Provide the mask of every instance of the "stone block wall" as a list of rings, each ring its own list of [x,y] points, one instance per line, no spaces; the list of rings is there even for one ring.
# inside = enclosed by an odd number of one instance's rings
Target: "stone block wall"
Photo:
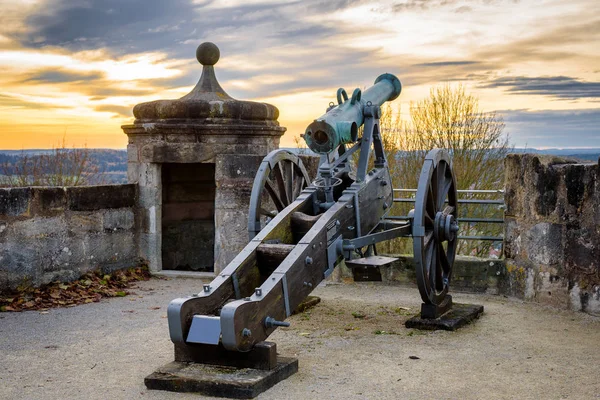
[[[583,164],[555,157],[526,154],[510,154],[505,161],[505,242],[504,247],[507,274],[502,291],[507,294],[553,306],[583,311],[600,316],[600,181],[600,163]]]
[[[136,185],[122,185],[91,186],[83,187],[46,187],[0,188],[0,291],[13,289],[22,284],[37,286],[54,281],[68,281],[76,279],[89,271],[99,269],[110,271],[139,264],[136,230],[136,217],[135,208],[137,192]]]

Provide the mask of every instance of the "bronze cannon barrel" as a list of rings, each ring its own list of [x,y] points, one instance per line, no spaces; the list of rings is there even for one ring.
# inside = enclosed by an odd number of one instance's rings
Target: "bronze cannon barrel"
[[[401,83],[395,75],[387,73],[379,76],[375,81],[374,85],[362,92],[357,87],[349,100],[344,89],[339,89],[337,95],[338,105],[333,107],[310,124],[305,131],[304,138],[309,148],[314,152],[320,154],[326,154],[335,150],[340,144],[353,143],[358,139],[358,129],[364,122],[363,108],[367,105],[381,106],[384,102],[396,99],[401,91]]]

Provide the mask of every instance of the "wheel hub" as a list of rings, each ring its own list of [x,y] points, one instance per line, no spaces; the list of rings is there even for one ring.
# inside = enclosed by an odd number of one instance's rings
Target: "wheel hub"
[[[436,213],[434,224],[434,236],[438,242],[448,241],[452,241],[456,238],[456,233],[458,230],[458,224],[455,218],[452,214],[445,214],[441,211]]]

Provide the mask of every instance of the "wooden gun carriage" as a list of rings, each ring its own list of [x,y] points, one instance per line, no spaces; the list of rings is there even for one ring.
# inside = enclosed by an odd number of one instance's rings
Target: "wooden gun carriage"
[[[386,265],[395,259],[376,255],[376,243],[402,236],[412,236],[418,286],[423,302],[421,315],[425,318],[436,318],[451,307],[451,298],[448,294],[457,241],[457,195],[451,160],[446,150],[434,149],[428,153],[421,171],[414,209],[410,212],[408,221],[399,222],[385,219],[393,203],[392,183],[382,143],[379,121],[381,105],[398,97],[401,91],[400,81],[392,74],[383,74],[377,78],[373,86],[366,90],[355,89],[350,98],[342,88],[337,93],[338,105],[331,103],[326,113],[308,126],[304,135],[308,147],[320,156],[317,178],[312,181],[299,157],[286,150],[277,150],[269,154],[260,165],[251,195],[249,217],[250,242],[212,282],[203,286],[203,290],[191,296],[173,300],[168,308],[168,320],[171,340],[175,343],[176,360],[204,362],[213,355],[218,358],[224,352],[248,352],[264,341],[280,326],[290,326],[285,320],[300,303],[343,261],[350,267]]]

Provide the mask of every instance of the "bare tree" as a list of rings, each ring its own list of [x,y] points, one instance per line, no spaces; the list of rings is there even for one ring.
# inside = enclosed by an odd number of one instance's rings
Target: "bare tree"
[[[504,124],[502,118],[493,112],[484,112],[480,110],[477,98],[466,92],[463,86],[446,85],[431,89],[428,97],[410,105],[410,120],[403,124],[399,113],[394,114],[389,106],[384,107],[381,120],[382,135],[395,188],[416,188],[425,155],[431,148],[445,148],[450,152],[453,162],[453,170],[456,177],[458,189],[500,189],[503,183],[503,164],[505,156],[513,149],[509,142],[509,137],[504,132]],[[459,217],[468,215],[473,217],[502,218],[502,211],[499,207],[490,205],[463,205],[459,211]],[[464,235],[498,235],[503,228],[498,224],[468,224],[462,223],[460,233]],[[483,256],[489,254],[491,241],[460,241],[459,246],[459,253]],[[406,215],[410,207],[402,204],[396,204],[392,212],[397,215]],[[396,241],[387,251],[395,250],[406,251],[409,247]],[[479,198],[486,195],[472,195],[471,198]]]
[[[22,154],[18,161],[13,164],[3,163],[2,168],[3,175],[0,180],[0,186],[11,187],[36,186],[76,186],[100,184],[105,183],[104,175],[93,162],[89,149],[66,149],[66,141],[63,137],[61,146],[54,148],[51,152],[33,155]]]

